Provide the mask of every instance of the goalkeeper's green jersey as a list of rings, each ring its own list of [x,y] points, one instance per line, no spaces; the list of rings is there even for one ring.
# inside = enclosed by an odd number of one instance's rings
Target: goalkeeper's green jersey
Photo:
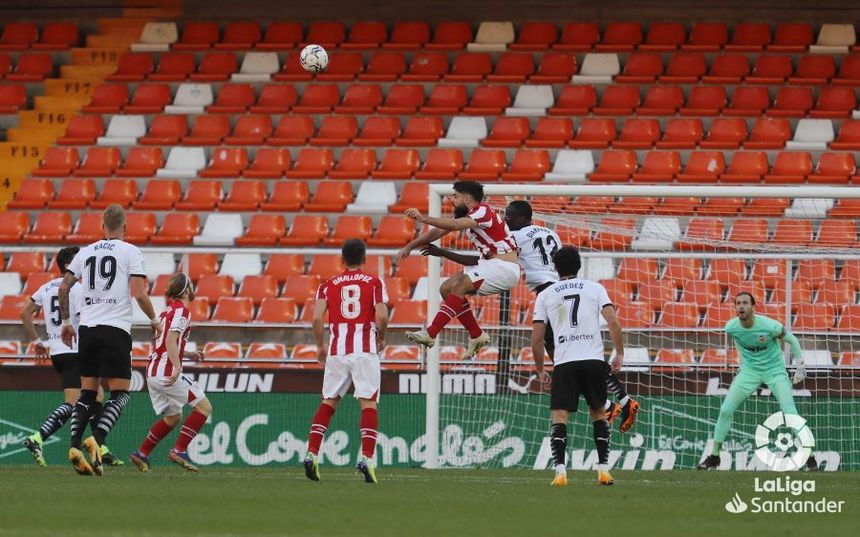
[[[727,323],[725,329],[729,337],[734,341],[739,352],[741,367],[762,371],[785,368],[785,363],[780,343],[779,338],[785,334],[785,329],[781,323],[763,315],[754,315],[754,321],[752,327],[746,328],[742,325],[740,319],[736,317]]]

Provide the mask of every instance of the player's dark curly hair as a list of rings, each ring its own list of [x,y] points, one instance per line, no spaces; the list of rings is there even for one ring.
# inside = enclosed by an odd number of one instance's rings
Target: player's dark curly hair
[[[506,211],[512,211],[514,215],[524,218],[527,220],[531,220],[533,216],[533,211],[531,206],[529,202],[524,200],[515,200],[510,203],[507,207]]]
[[[458,181],[453,184],[453,190],[458,193],[470,195],[476,202],[481,202],[484,198],[484,188],[482,184],[474,181]]]
[[[570,246],[564,246],[558,250],[553,254],[552,259],[557,272],[560,277],[575,277],[581,269],[581,258],[577,248]]]
[[[57,253],[56,258],[57,264],[59,269],[61,273],[65,272],[67,267],[71,262],[79,251],[79,247],[75,246],[63,248]]]
[[[366,257],[366,247],[364,241],[357,239],[350,239],[345,241],[341,250],[344,264],[350,267],[356,267],[364,264]]]
[[[739,297],[743,295],[745,295],[749,297],[751,305],[755,307],[756,303],[754,296],[751,293],[746,291],[741,291],[743,292],[739,292],[735,297],[735,301]]]

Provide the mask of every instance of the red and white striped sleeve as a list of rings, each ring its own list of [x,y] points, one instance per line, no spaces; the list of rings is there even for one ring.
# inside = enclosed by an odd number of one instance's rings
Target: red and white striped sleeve
[[[385,285],[382,279],[376,278],[374,282],[374,305],[382,303],[385,304],[389,304],[389,299]]]
[[[316,296],[316,300],[326,300],[327,298],[327,286],[328,282],[323,282],[318,289]]]
[[[178,308],[172,311],[172,317],[167,331],[183,333],[186,330],[190,323],[190,313],[189,309],[182,307],[184,308]]]
[[[481,228],[488,228],[492,226],[493,222],[493,213],[486,205],[480,204],[472,212],[468,214],[468,217],[474,220]]]

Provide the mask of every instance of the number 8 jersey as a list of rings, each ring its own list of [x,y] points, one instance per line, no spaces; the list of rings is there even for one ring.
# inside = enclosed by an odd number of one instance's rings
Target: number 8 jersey
[[[104,239],[89,245],[81,249],[66,269],[81,281],[81,308],[80,325],[88,327],[101,326],[112,326],[130,333],[132,322],[132,305],[129,286],[130,276],[146,277],[143,255],[137,247],[118,239]]]
[[[325,300],[327,304],[331,337],[329,355],[341,356],[356,353],[377,353],[375,306],[380,303],[387,304],[388,298],[384,284],[378,277],[367,274],[359,270],[347,270],[342,274],[331,279],[322,284],[317,293],[317,300]]]

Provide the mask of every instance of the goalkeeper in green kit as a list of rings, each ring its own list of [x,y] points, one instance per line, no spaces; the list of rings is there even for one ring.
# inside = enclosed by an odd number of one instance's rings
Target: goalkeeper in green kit
[[[714,433],[712,452],[696,467],[702,471],[720,466],[720,449],[731,427],[734,413],[762,384],[768,385],[785,415],[798,415],[792,393],[792,382],[787,374],[780,342],[787,342],[798,366],[793,379],[795,385],[805,379],[805,369],[802,363],[803,355],[797,338],[786,330],[780,322],[755,313],[755,299],[749,292],[741,292],[735,298],[737,317],[728,322],[725,328],[728,336],[733,340],[740,355],[740,370],[733,381],[721,406]],[[809,471],[818,471],[818,464],[811,455],[805,464]]]

